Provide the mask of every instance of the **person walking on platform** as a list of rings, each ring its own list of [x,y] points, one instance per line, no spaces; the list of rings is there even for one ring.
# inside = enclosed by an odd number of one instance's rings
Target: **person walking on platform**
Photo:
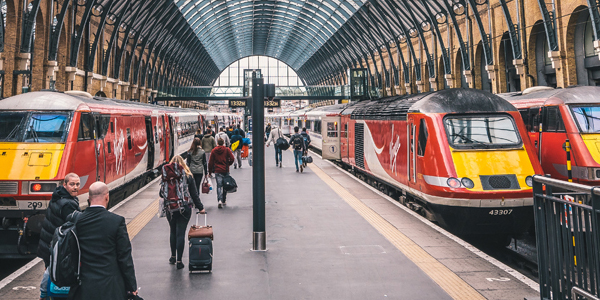
[[[268,123],[265,129],[266,138],[268,141],[272,128],[270,123]]]
[[[307,131],[306,127],[303,127],[301,133],[301,137],[302,135],[305,144],[305,148],[303,152],[303,156],[307,156],[308,155],[308,151],[311,141],[310,135],[307,132]],[[303,166],[305,167],[307,166],[307,162],[305,161],[303,161]]]
[[[187,225],[191,217],[192,209],[192,203],[200,212],[204,212],[204,207],[200,200],[196,183],[191,170],[188,167],[181,156],[176,155],[171,159],[170,164],[163,166],[162,182],[161,186],[169,185],[171,181],[178,186],[181,186],[177,178],[183,175],[186,183],[189,194],[189,199],[183,199],[183,207],[176,207],[178,210],[171,212],[167,210],[166,215],[170,228],[170,240],[171,256],[169,260],[170,264],[176,264],[178,269],[185,268],[182,262],[182,258],[185,245],[185,233],[187,229]],[[161,188],[160,196],[164,199],[170,196]]]
[[[203,176],[207,173],[207,163],[206,156],[204,151],[201,147],[201,141],[199,138],[195,138],[190,149],[188,151],[188,156],[187,160],[189,168],[193,175],[194,180],[197,191],[201,191],[200,187]]]
[[[80,179],[78,175],[74,173],[70,173],[65,176],[62,185],[57,187],[53,193],[45,215],[40,234],[39,244],[37,252],[37,256],[41,258],[44,262],[45,269],[40,287],[41,294],[39,299],[45,299],[48,286],[49,272],[48,268],[50,261],[50,246],[56,228],[64,224],[68,216],[75,211],[80,211],[79,201],[77,196],[80,186]]]
[[[216,139],[212,136],[212,132],[209,125],[209,128],[202,139],[202,147],[207,157],[207,159],[210,159],[210,155],[213,148],[217,147],[215,140]]]
[[[240,129],[235,129],[231,138],[231,145],[232,149],[235,160],[234,165],[234,169],[240,168],[242,167],[241,152],[243,140],[243,136],[240,133]],[[239,141],[239,143],[235,143]]]
[[[305,150],[306,152],[306,146],[304,142],[304,140],[301,134],[299,134],[299,127],[295,125],[294,130],[295,134],[290,138],[289,143],[290,145],[294,147],[294,161],[295,159],[296,172],[303,172],[304,166],[303,168],[302,156],[304,152]]]
[[[207,128],[204,133],[205,135],[207,134],[211,134],[212,137],[215,138],[216,134],[215,130],[213,130],[211,125],[208,125]]]
[[[208,166],[209,174],[213,173],[216,174],[218,204],[218,208],[222,208],[222,206],[226,204],[226,192],[223,188],[223,180],[229,173],[229,166],[234,163],[234,158],[233,154],[229,148],[224,146],[224,142],[222,138],[217,140],[218,145],[213,151],[213,155],[210,156]]]
[[[202,139],[204,135],[203,136],[202,131],[201,129],[197,129],[195,134],[194,138],[197,138]]]
[[[80,250],[80,272],[79,276],[81,284],[70,288],[69,299],[96,300],[105,299],[126,300],[128,293],[137,296],[137,286],[132,254],[132,249],[126,226],[125,218],[106,210],[109,202],[109,188],[104,182],[95,182],[89,188],[89,200],[90,206],[77,218],[76,227]]]
[[[246,136],[246,135],[243,129],[242,129],[240,124],[237,124],[237,128],[239,135],[243,138],[247,137]]]
[[[215,139],[218,140],[218,138],[222,138],[224,140],[225,144],[223,144],[227,147],[229,147],[231,146],[231,142],[229,137],[227,133],[226,132],[224,127],[222,127],[221,126],[220,131],[216,136]]]
[[[267,141],[266,145],[268,148],[272,142],[274,145],[275,154],[276,166],[282,167],[282,150],[277,144],[277,140],[280,138],[284,138],[279,127],[278,128],[275,124]]]

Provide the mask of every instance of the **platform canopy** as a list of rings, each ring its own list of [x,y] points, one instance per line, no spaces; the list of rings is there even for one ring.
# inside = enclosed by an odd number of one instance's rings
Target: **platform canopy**
[[[470,3],[475,6],[485,4],[486,0],[175,0],[174,2],[206,50],[215,66],[221,70],[241,58],[253,55],[265,55],[279,59],[298,71],[299,75],[305,78],[312,77],[312,82],[322,81],[323,77],[332,74],[337,74],[366,58],[370,59],[384,51],[413,39],[423,39],[423,33],[448,24],[448,11],[455,15],[463,14]],[[412,55],[401,60],[403,64],[410,59],[417,59],[414,50],[409,49]],[[396,58],[393,69],[402,63]]]

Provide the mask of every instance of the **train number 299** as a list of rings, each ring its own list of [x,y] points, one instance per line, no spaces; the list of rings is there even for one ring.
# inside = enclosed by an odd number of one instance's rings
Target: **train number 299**
[[[508,209],[504,210],[492,210],[488,213],[491,215],[507,215],[511,214],[513,210],[511,209]]]
[[[41,208],[43,207],[43,203],[41,202],[28,202],[28,208],[34,209]]]

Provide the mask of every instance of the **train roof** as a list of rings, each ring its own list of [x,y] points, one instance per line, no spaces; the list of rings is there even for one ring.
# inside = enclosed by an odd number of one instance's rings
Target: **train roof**
[[[600,87],[592,86],[574,86],[563,89],[561,88],[538,87],[530,88],[522,92],[500,94],[499,96],[510,102],[518,108],[522,108],[529,107],[547,105],[576,104],[589,104],[600,103]]]
[[[456,89],[450,89],[413,95],[396,96],[367,101],[362,101],[345,109],[341,114],[350,114],[352,119],[399,120],[405,120],[409,112],[416,113],[478,113],[508,111],[516,111],[515,107],[507,101],[493,94],[481,90],[458,88]]]
[[[306,114],[307,116],[322,115],[336,114],[341,112],[348,104],[336,104],[334,105],[330,105],[318,107],[314,109],[307,112]]]
[[[86,93],[67,93],[52,91],[39,91],[35,92],[25,93],[0,100],[0,110],[29,110],[42,111],[46,110],[59,111],[65,111],[88,110],[90,106],[94,107],[99,105],[111,108],[129,109],[133,108],[142,109],[169,111],[183,113],[187,112],[192,113],[200,113],[201,111],[192,109],[180,108],[156,105],[131,101],[113,99],[98,97],[91,97]]]

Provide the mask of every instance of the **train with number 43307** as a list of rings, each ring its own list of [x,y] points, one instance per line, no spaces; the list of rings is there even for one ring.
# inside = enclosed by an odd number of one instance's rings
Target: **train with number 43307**
[[[495,95],[480,90],[464,89],[450,89],[436,92],[361,101],[351,104],[317,108],[299,113],[292,113],[273,121],[280,125],[307,127],[313,141],[311,145],[321,150],[322,158],[337,161],[344,167],[402,203],[454,233],[462,235],[484,235],[497,238],[504,242],[527,231],[533,222],[532,175],[543,173],[534,149],[527,137],[527,131],[517,109],[507,101]]]
[[[73,172],[80,176],[81,184],[78,198],[82,207],[87,206],[88,188],[94,181],[103,181],[108,185],[111,193],[110,206],[132,194],[156,176],[157,169],[177,154],[184,154],[190,147],[197,129],[204,130],[209,124],[214,127],[238,123],[242,119],[237,115],[161,106],[95,97],[85,92],[59,92],[44,91],[28,93],[0,100],[0,192],[0,256],[9,257],[35,254],[42,222],[52,194],[66,174]]]

